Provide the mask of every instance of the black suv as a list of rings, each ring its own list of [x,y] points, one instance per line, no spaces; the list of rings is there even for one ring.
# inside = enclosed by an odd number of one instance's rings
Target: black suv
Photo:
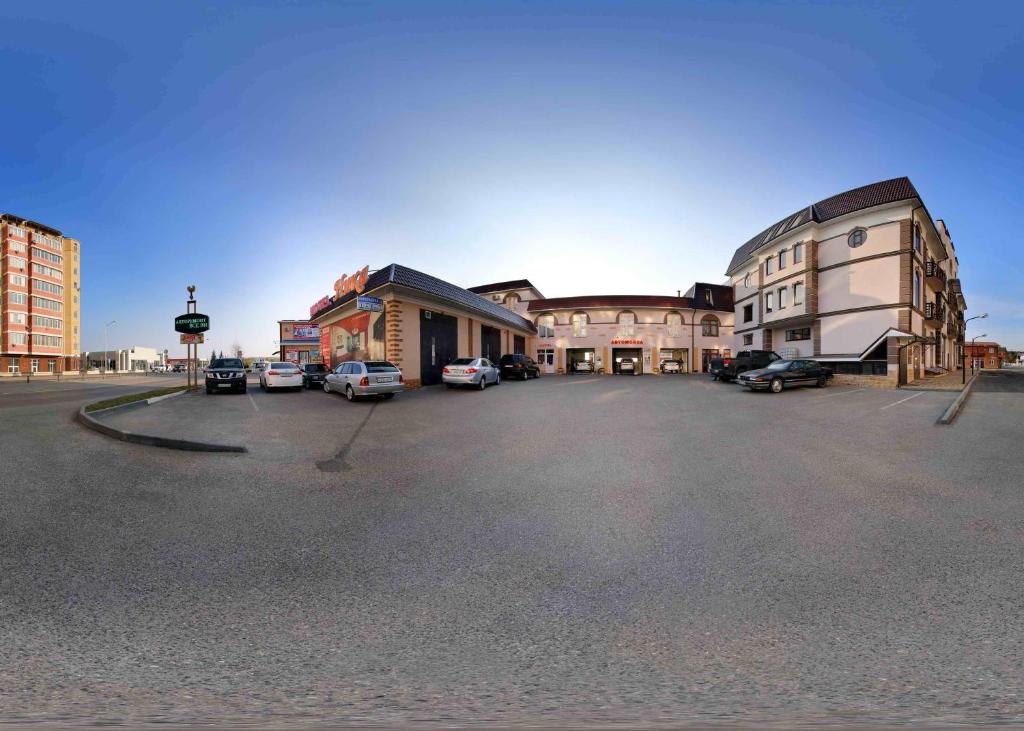
[[[325,365],[321,363],[308,363],[301,366],[303,377],[303,385],[306,389],[317,387],[322,388],[329,371]]]
[[[224,358],[222,359],[214,359],[206,370],[205,379],[206,392],[210,394],[223,390],[231,390],[246,394],[247,386],[245,368],[243,360],[235,358]]]
[[[521,380],[526,380],[529,378],[540,378],[540,372],[539,365],[528,356],[521,354],[506,354],[501,356],[499,363],[500,372],[502,378],[517,378]]]

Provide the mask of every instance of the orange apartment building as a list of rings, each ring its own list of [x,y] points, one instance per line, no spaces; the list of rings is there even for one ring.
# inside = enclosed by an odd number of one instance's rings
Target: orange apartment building
[[[79,370],[80,332],[80,241],[64,236],[59,230],[10,214],[0,214],[0,376],[75,371]]]
[[[984,342],[979,341],[974,343],[969,342],[964,345],[965,350],[967,367],[975,369],[991,368],[996,369],[1003,367],[1005,350],[997,343],[988,341]]]

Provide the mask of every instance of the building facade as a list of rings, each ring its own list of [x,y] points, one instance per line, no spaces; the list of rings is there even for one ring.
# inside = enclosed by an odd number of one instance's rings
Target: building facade
[[[538,333],[531,353],[546,373],[572,373],[579,363],[587,364],[587,370],[608,374],[619,373],[623,359],[632,361],[631,373],[659,373],[665,360],[679,361],[684,372],[706,371],[710,358],[731,355],[733,327],[732,287],[697,283],[684,296],[610,295],[546,298],[526,279],[473,287],[469,289],[528,318]]]
[[[989,368],[990,369],[997,369],[1002,367],[1005,360],[1005,351],[997,342],[979,342],[967,343],[965,347],[968,367],[974,370]]]
[[[908,178],[898,178],[851,190],[808,206],[770,226],[736,250],[727,271],[734,290],[735,333],[734,350],[772,349],[784,357],[812,357],[833,367],[838,379],[889,386],[921,379],[927,372],[938,373],[958,368],[962,352],[965,303],[960,285],[957,256],[945,222],[933,219]]]
[[[321,352],[319,325],[308,320],[280,320],[278,324],[280,349],[276,354],[281,360],[297,364],[322,363],[323,359]]]
[[[80,361],[88,371],[102,371],[123,373],[144,372],[148,371],[155,366],[165,365],[165,351],[143,346],[132,346],[128,348],[103,351],[88,351],[80,354]]]
[[[50,227],[10,214],[0,214],[0,376],[27,373],[54,373],[80,370],[80,242]]]

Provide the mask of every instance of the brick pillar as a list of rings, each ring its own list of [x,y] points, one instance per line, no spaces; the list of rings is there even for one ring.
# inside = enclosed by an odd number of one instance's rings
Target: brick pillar
[[[402,356],[404,345],[403,313],[400,300],[385,300],[385,349],[387,359],[404,371],[402,363]]]
[[[603,362],[605,371],[605,375],[610,375],[612,372],[612,366],[610,358],[610,350],[608,346],[604,346],[603,349]]]

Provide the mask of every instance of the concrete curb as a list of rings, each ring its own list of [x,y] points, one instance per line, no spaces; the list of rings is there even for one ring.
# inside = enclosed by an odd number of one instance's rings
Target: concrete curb
[[[952,423],[962,409],[968,398],[975,382],[979,374],[975,373],[967,383],[954,401],[936,423],[944,425],[948,425]]]
[[[143,445],[188,451],[215,452],[244,453],[248,451],[245,446],[219,444],[141,434],[118,429],[93,418],[93,414],[102,414],[124,409],[144,407],[188,392],[183,391],[86,413],[85,409],[87,405],[83,405],[76,414],[76,420],[85,427],[117,440]]]

